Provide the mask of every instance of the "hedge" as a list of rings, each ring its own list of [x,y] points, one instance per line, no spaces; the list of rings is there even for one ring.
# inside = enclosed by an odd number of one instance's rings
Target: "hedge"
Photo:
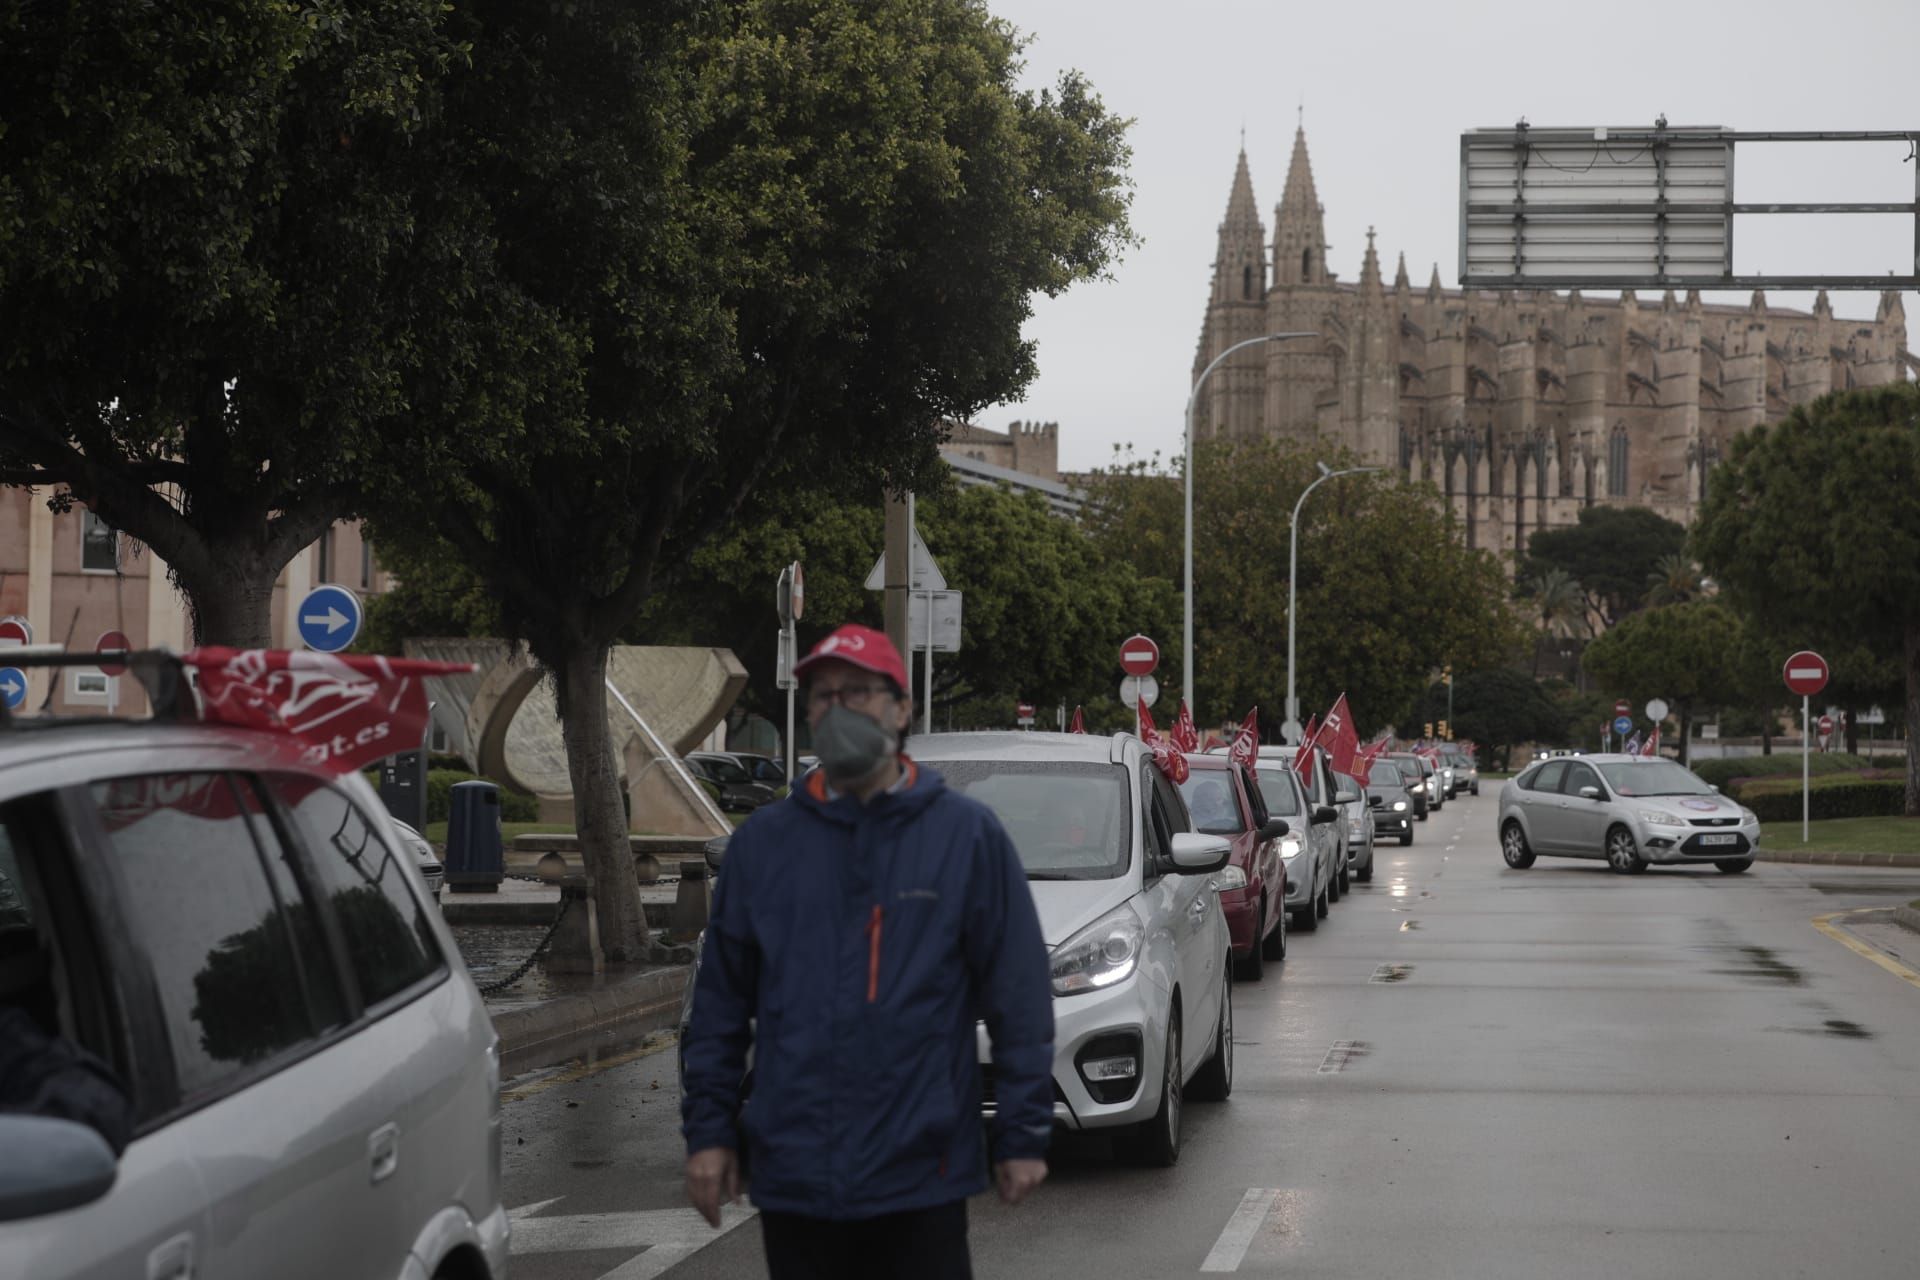
[[[451,807],[450,792],[453,785],[463,782],[485,780],[470,772],[448,769],[433,769],[428,772],[426,821],[431,822],[449,821]],[[502,822],[534,822],[539,820],[538,803],[534,796],[520,794],[501,787],[500,792]]]
[[[1792,775],[1796,780],[1802,769],[1801,752],[1796,749],[1765,755],[1721,758],[1695,761],[1690,767],[1694,773],[1709,784],[1725,787],[1737,779]],[[1815,775],[1857,771],[1871,766],[1867,758],[1840,753],[1814,753],[1810,758],[1810,772]]]
[[[1898,816],[1904,812],[1905,783],[1897,779],[1864,779],[1817,786],[1810,791],[1810,817],[1815,820],[1860,817]],[[1801,789],[1796,785],[1789,788],[1768,788],[1742,798],[1742,802],[1752,809],[1762,822],[1789,822],[1799,820],[1802,814]]]

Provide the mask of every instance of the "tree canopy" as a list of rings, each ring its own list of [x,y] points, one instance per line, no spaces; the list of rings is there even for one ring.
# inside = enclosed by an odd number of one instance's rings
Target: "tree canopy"
[[[1727,460],[1715,472],[1693,533],[1693,550],[1734,602],[1795,648],[1822,644],[1838,652],[1858,645],[1901,665],[1908,727],[1920,725],[1920,385],[1901,383],[1828,395],[1736,440]],[[1920,817],[1920,751],[1908,751],[1907,815]]]
[[[1589,673],[1609,692],[1625,698],[1637,708],[1656,698],[1667,701],[1679,720],[1681,757],[1686,759],[1692,719],[1699,709],[1739,701],[1743,688],[1738,660],[1742,644],[1742,623],[1732,609],[1717,601],[1697,601],[1644,609],[1625,618],[1587,647],[1583,660]]]
[[[1607,627],[1644,605],[1665,557],[1681,554],[1687,537],[1684,527],[1644,507],[1589,506],[1579,510],[1578,524],[1536,531],[1528,540],[1528,554],[1521,567],[1521,581],[1536,580],[1552,570],[1560,570],[1580,585],[1590,611]]]

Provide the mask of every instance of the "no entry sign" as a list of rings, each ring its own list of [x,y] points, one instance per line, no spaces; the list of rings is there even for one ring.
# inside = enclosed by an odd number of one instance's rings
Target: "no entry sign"
[[[1123,643],[1120,653],[1120,664],[1127,674],[1135,676],[1146,676],[1156,670],[1160,657],[1159,647],[1153,640],[1143,635],[1137,634]]]
[[[1829,668],[1827,662],[1818,654],[1812,651],[1800,651],[1791,656],[1786,662],[1783,671],[1784,682],[1790,691],[1801,696],[1809,696],[1819,693],[1829,681]]]
[[[104,633],[99,639],[96,645],[96,653],[104,656],[97,664],[100,671],[109,676],[117,676],[125,673],[127,666],[123,658],[117,659],[108,659],[103,655],[110,654],[122,655],[133,647],[126,633],[116,630]]]
[[[1817,723],[1820,734],[1825,735],[1831,735],[1834,730],[1834,719],[1830,716],[1824,715],[1819,718]]]
[[[1625,699],[1619,699],[1614,705],[1614,712],[1616,716],[1630,716],[1632,710],[1630,702]]]

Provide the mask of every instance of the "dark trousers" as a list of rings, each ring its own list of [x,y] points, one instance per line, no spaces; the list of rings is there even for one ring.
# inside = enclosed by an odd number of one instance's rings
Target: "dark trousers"
[[[760,1215],[770,1280],[971,1280],[965,1200],[956,1200],[950,1204],[845,1223],[764,1210]]]

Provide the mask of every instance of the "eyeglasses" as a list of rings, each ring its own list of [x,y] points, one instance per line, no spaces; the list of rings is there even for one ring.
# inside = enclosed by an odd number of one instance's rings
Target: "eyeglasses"
[[[892,692],[890,686],[883,684],[844,685],[836,688],[813,687],[808,690],[807,703],[810,709],[822,709],[836,702],[849,709],[858,710],[864,708],[876,696]]]

